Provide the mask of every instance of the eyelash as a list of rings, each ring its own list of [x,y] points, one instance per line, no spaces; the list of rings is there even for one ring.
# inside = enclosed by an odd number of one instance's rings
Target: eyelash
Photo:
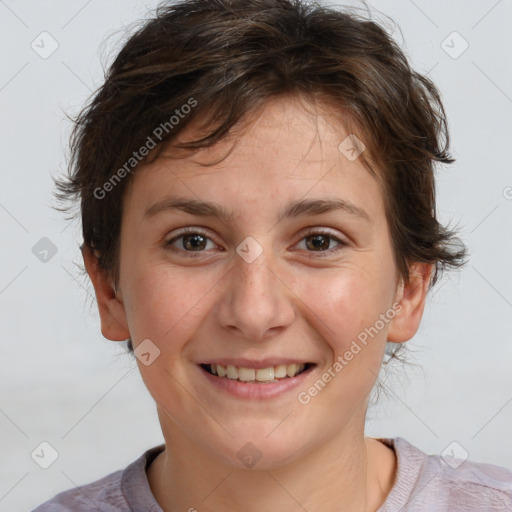
[[[307,251],[307,252],[320,255],[318,257],[326,257],[338,252],[348,245],[348,243],[336,237],[331,233],[320,228],[315,228],[305,233],[300,241],[304,240],[304,239],[314,235],[322,235],[328,237],[332,240],[338,242],[339,245],[335,248],[322,251]],[[174,242],[187,235],[191,235],[195,234],[200,235],[212,241],[206,232],[198,228],[185,228],[182,232],[165,243],[165,247],[169,247],[173,252],[186,253],[187,257],[198,257],[200,253],[205,252],[204,250],[200,251],[187,251],[183,249],[177,249],[171,246]],[[199,253],[197,256],[193,253]],[[317,256],[308,256],[312,258]]]

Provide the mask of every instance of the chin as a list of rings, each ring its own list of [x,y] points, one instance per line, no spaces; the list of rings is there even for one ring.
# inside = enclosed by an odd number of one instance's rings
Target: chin
[[[225,461],[229,465],[238,469],[259,470],[273,470],[284,466],[288,464],[298,457],[302,445],[299,439],[286,435],[276,435],[273,439],[274,432],[267,438],[263,432],[268,432],[268,430],[259,430],[252,435],[248,432],[227,441],[224,451],[221,449],[219,454]]]

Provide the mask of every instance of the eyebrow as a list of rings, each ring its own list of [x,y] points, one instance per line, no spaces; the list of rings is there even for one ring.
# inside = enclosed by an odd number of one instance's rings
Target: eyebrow
[[[182,211],[192,215],[208,217],[215,217],[227,224],[233,221],[234,214],[220,205],[210,202],[187,198],[166,198],[150,206],[145,212],[143,218],[152,218],[164,212],[173,211]],[[289,204],[281,214],[278,219],[280,221],[286,218],[291,218],[308,215],[318,215],[329,212],[336,211],[343,211],[355,217],[371,222],[370,216],[366,211],[347,200],[336,198],[334,199],[310,199],[300,200]]]

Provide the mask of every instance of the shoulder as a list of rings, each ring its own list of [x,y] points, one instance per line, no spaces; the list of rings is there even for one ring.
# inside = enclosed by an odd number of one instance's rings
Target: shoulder
[[[145,469],[166,446],[162,444],[149,449],[125,468],[114,472],[96,481],[61,492],[48,501],[38,507],[31,512],[89,512],[93,510],[100,510],[104,512],[130,512],[134,510],[162,511],[152,496]]]
[[[48,501],[37,507],[33,512],[84,512],[92,510],[106,510],[103,505],[107,504],[110,505],[109,511],[115,512],[128,511],[130,510],[121,490],[121,479],[125,470],[119,470],[88,484],[83,485],[61,492]]]
[[[389,445],[393,446],[397,455],[397,476],[394,487],[388,496],[391,501],[401,499],[404,512],[413,511],[435,510],[439,512],[449,511],[453,512],[483,510],[490,512],[512,511],[512,471],[504,467],[458,458],[448,457],[437,454],[431,455],[426,453],[399,436],[398,438],[383,440]]]
[[[463,503],[467,510],[480,508],[489,511],[512,511],[512,471],[504,467],[491,464],[475,462],[470,460],[453,459],[448,463],[439,455],[431,456],[431,465],[438,470],[433,481],[433,492],[450,504],[453,511]]]

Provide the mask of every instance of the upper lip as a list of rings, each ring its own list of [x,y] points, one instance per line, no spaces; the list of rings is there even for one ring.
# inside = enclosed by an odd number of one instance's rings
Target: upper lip
[[[254,360],[243,358],[221,358],[215,359],[215,358],[200,362],[199,364],[219,364],[223,366],[227,366],[229,365],[239,367],[261,369],[280,365],[301,364],[313,363],[309,360],[293,358],[273,357],[258,360]]]

